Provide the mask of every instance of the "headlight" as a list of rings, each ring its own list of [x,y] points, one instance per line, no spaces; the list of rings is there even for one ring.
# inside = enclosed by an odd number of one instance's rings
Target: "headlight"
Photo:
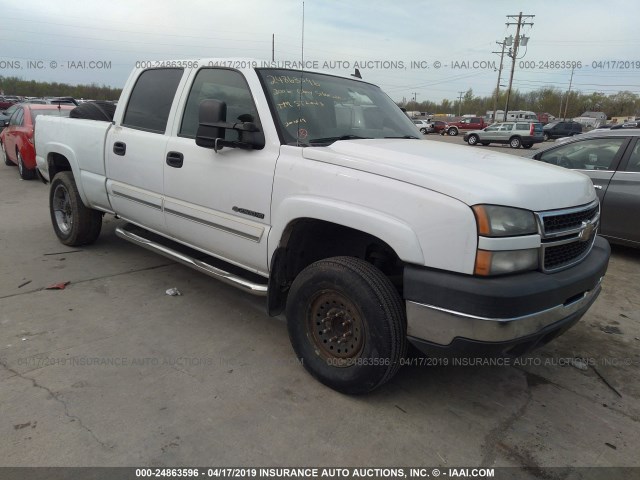
[[[476,260],[474,274],[483,276],[497,275],[538,269],[538,249],[525,249],[523,250],[496,251],[478,250]]]
[[[476,217],[479,235],[490,237],[497,237],[527,235],[537,233],[537,227],[534,215],[531,211],[516,208],[490,205],[477,205],[472,208]]]

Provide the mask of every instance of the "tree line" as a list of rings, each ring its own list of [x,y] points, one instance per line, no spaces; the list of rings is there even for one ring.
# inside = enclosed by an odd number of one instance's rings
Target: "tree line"
[[[28,97],[70,96],[79,99],[106,100],[117,100],[120,95],[121,89],[109,87],[105,85],[100,86],[96,84],[82,85],[72,85],[64,83],[50,82],[40,82],[33,80],[26,80],[16,77],[6,77],[0,76],[0,89],[4,94]]]
[[[567,118],[576,117],[587,111],[600,111],[606,113],[608,117],[617,116],[631,116],[640,115],[640,96],[630,91],[621,91],[611,94],[596,92],[587,94],[576,90],[571,92],[568,97]],[[483,97],[475,96],[471,87],[463,96],[461,101],[446,99],[439,103],[428,101],[419,102],[411,101],[400,102],[399,105],[410,111],[419,111],[433,113],[443,113],[484,115],[486,112],[494,110],[495,95]],[[509,110],[524,110],[549,113],[557,117],[564,117],[567,98],[566,92],[553,87],[544,87],[533,91],[523,92],[512,90],[509,105]],[[506,102],[506,92],[500,92],[496,110],[504,110]]]

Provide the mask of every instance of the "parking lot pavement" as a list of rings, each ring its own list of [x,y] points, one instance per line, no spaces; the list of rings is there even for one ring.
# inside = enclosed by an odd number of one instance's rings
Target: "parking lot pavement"
[[[527,466],[532,479],[538,466],[640,466],[637,447],[640,442],[640,296],[640,251],[615,247],[602,294],[588,314],[569,332],[515,366],[405,366],[389,384],[369,396],[346,397],[319,384],[295,361],[283,318],[268,318],[262,301],[118,239],[113,232],[119,221],[106,216],[103,232],[95,246],[67,248],[54,237],[48,214],[48,188],[37,181],[20,181],[15,168],[0,167],[0,404],[2,408],[0,455],[2,466],[192,466],[196,465],[239,466]],[[51,283],[71,281],[65,290],[42,290]],[[183,296],[167,296],[164,291],[177,286]],[[584,358],[584,370],[570,364],[574,358]]]

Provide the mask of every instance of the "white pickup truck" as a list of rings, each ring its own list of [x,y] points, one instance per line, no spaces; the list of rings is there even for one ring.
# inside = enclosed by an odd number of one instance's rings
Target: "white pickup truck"
[[[576,172],[518,157],[419,139],[414,125],[381,89],[361,79],[308,71],[262,68],[256,62],[240,60],[201,60],[169,63],[160,67],[134,70],[125,85],[112,121],[45,117],[37,123],[35,135],[38,169],[44,181],[50,182],[50,209],[54,232],[65,245],[90,244],[98,239],[103,214],[114,214],[128,222],[117,229],[118,236],[257,295],[264,295],[271,316],[285,311],[294,352],[313,376],[330,387],[346,393],[367,393],[389,380],[405,360],[408,342],[429,355],[519,356],[549,341],[578,321],[598,296],[611,252],[606,241],[596,235],[600,206],[590,179]]]

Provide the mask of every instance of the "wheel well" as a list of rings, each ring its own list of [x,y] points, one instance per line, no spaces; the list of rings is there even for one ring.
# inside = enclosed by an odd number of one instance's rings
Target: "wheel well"
[[[403,263],[392,248],[387,243],[372,235],[352,228],[320,220],[307,218],[296,220],[289,224],[283,233],[280,244],[273,256],[269,286],[269,314],[276,315],[284,309],[289,288],[296,276],[309,265],[319,260],[336,256],[349,256],[363,259],[381,270],[391,281],[402,296]]]
[[[52,181],[56,174],[62,171],[71,171],[72,169],[69,162],[67,158],[60,154],[56,153],[51,153],[48,158],[49,179]]]

